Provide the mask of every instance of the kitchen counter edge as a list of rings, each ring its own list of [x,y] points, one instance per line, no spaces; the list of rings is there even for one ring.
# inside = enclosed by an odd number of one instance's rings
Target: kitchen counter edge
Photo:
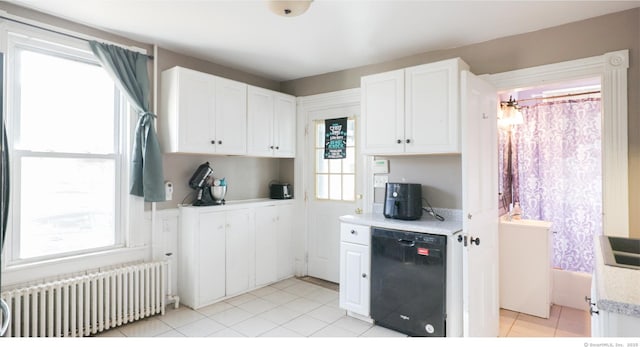
[[[297,201],[294,199],[270,199],[267,198],[263,199],[258,199],[240,200],[228,201],[223,205],[195,206],[190,204],[178,205],[178,209],[189,209],[201,211],[205,212],[214,211],[223,211],[240,209],[245,208],[250,208],[266,206],[279,205],[288,205],[293,204]]]
[[[341,222],[377,227],[422,233],[452,236],[462,230],[462,222],[458,220],[451,220],[439,221],[428,217],[417,220],[408,220],[388,219],[381,215],[373,214],[345,215],[338,217]]]

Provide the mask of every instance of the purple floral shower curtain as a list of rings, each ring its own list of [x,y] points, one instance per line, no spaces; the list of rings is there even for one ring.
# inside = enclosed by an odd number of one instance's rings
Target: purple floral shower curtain
[[[553,266],[571,271],[592,272],[594,261],[594,237],[602,234],[602,182],[601,159],[601,103],[599,97],[579,100],[564,100],[539,104],[521,109],[524,119],[524,124],[514,127],[512,140],[514,147],[514,181],[515,201],[519,201],[523,210],[523,218],[551,221],[553,234]]]

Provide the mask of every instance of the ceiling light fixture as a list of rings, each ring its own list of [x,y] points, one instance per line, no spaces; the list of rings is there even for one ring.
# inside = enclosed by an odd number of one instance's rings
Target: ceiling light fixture
[[[310,5],[313,0],[293,0],[289,1],[275,0],[269,0],[268,3],[269,9],[274,13],[281,16],[286,17],[294,17],[302,14],[306,12],[310,6]]]
[[[505,102],[500,102],[500,111],[498,116],[498,120],[499,124],[504,126],[513,125],[518,125],[524,123],[522,114],[516,100],[515,100],[510,96],[509,100]]]

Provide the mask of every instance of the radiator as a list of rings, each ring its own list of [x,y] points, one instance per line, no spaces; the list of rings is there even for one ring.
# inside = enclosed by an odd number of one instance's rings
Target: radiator
[[[156,314],[164,314],[168,263],[164,261],[138,264],[46,283],[11,290],[2,293],[1,297],[5,300],[11,309],[10,327],[4,336],[23,337],[78,337],[87,336]]]

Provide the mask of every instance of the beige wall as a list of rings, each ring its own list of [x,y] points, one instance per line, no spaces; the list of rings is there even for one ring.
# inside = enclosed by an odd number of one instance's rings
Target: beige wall
[[[417,156],[376,157],[376,159],[385,159],[389,160],[389,182],[396,182],[417,183],[422,184],[422,195],[429,203],[432,207],[456,209],[462,209],[462,198],[461,155],[453,155]],[[384,203],[385,188],[374,188],[374,203]]]
[[[640,8],[630,10],[533,32],[451,49],[429,52],[388,62],[320,75],[281,83],[281,90],[286,93],[303,96],[358,87],[361,76],[456,57],[460,57],[469,64],[472,72],[478,75],[502,72],[570,60],[600,55],[606,52],[625,49],[629,49],[630,59],[630,67],[628,71],[628,111],[630,236],[640,238],[640,159],[640,100],[639,96],[640,66]]]

